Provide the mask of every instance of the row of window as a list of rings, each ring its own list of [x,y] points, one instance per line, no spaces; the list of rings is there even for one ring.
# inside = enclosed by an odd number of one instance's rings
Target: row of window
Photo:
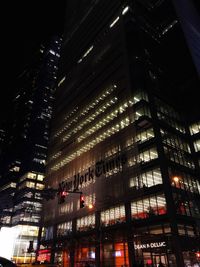
[[[130,180],[130,184],[129,184],[131,188],[139,189],[141,188],[154,186],[158,184],[162,184],[163,183],[162,178],[161,172],[159,168],[156,168],[142,173],[134,177],[131,177]]]
[[[158,119],[162,120],[163,121],[169,125],[171,127],[172,127],[178,131],[182,133],[185,133],[186,131],[184,127],[177,121],[176,121],[165,114],[162,113],[158,111],[157,113],[158,117]]]
[[[40,183],[37,183],[29,181],[25,181],[19,185],[17,189],[20,190],[26,188],[30,188],[40,190],[44,189],[44,184]]]
[[[154,147],[151,148],[140,152],[139,155],[136,155],[128,159],[128,164],[130,167],[133,166],[138,163],[143,163],[148,162],[154,159],[158,158],[158,153],[156,148]]]
[[[151,216],[161,215],[165,214],[167,212],[166,205],[166,200],[164,195],[162,193],[161,195],[157,195],[153,196],[145,197],[144,198],[131,203],[131,213],[133,218],[136,219],[143,219],[153,217]]]
[[[29,172],[27,173],[20,178],[20,182],[21,182],[27,179],[27,178],[33,180],[43,181],[44,177],[44,175],[42,174],[40,174],[32,172]]]
[[[170,106],[161,100],[162,99],[155,98],[155,102],[157,109],[160,113],[164,114],[169,117],[174,119],[180,121],[180,117],[178,113],[175,110],[175,109]]]
[[[174,192],[173,196],[176,209],[177,214],[188,216],[197,217],[199,218],[200,216],[200,211],[198,206],[195,200],[192,198],[188,196],[185,196],[175,193]]]
[[[83,135],[79,136],[77,139],[78,142],[80,142],[84,139],[97,131],[110,122],[120,114],[125,113],[126,109],[130,107],[139,101],[143,99],[147,99],[147,98],[146,94],[141,92],[142,93],[137,93],[136,95],[125,102],[120,104],[116,109],[111,111],[111,113],[106,116],[96,124],[93,126],[85,130]],[[101,108],[94,112],[89,116],[82,121],[78,123],[76,127],[71,129],[68,133],[63,140],[65,141],[71,137],[71,135],[76,133],[80,130],[87,124],[88,124],[93,120],[94,120],[96,116],[100,114],[100,110],[103,114],[107,105],[110,106],[110,103],[107,103],[104,108],[104,109]],[[145,106],[140,108],[135,112],[134,116],[134,120],[138,120],[140,117],[145,115],[150,117],[150,113],[149,108]],[[109,129],[107,129],[107,132],[106,137],[108,137],[114,133],[117,131],[113,132],[113,128],[118,128],[115,130],[119,131],[119,130],[124,128],[124,125],[123,118],[120,123],[114,125]],[[105,138],[101,139],[101,133],[100,136],[96,136],[95,139],[90,143],[94,142],[97,143],[105,139]],[[58,158],[61,154],[62,153],[58,152],[56,154],[52,156],[52,160]],[[117,100],[116,96],[115,98],[114,98],[110,100],[114,105]],[[130,122],[130,118],[126,117],[125,120],[129,120]],[[75,122],[78,122],[78,118],[77,121]]]
[[[115,85],[113,85],[105,89],[99,96],[98,95],[95,99],[94,98],[92,103],[88,105],[84,108],[82,110],[78,111],[78,107],[74,108],[74,110],[67,116],[65,118],[66,123],[64,125],[56,134],[55,132],[54,138],[56,138],[58,137],[64,132],[71,127],[73,123],[75,123],[81,118],[85,119],[85,115],[86,115],[92,110],[100,103],[104,102],[107,97],[114,91],[117,86]],[[78,117],[77,115],[78,112]]]
[[[135,201],[131,203],[131,213],[133,219],[143,219],[158,215],[162,215],[166,213],[166,203],[164,195],[160,194],[161,195],[156,195],[148,197]],[[116,224],[121,223],[126,221],[125,209],[125,205],[120,205],[101,211],[100,216],[101,225],[102,227]],[[91,214],[78,219],[76,223],[76,229],[79,231],[86,231],[95,228],[95,214]],[[69,234],[72,230],[72,221],[59,224],[57,228],[57,236],[65,235]],[[50,227],[46,229],[45,233],[42,234],[45,239],[51,239],[53,236],[53,229],[54,228]]]
[[[200,191],[200,185],[198,180],[194,177],[193,177],[189,174],[181,172],[181,171],[169,169],[169,175],[171,179],[171,182],[172,186],[177,187],[175,188],[180,188],[184,190],[189,191],[193,193],[199,193]]]
[[[166,207],[166,202],[164,196],[161,194],[141,199],[135,202],[131,202],[131,213],[133,219],[141,219],[152,218],[152,217],[165,214],[167,212]],[[125,206],[121,205],[106,210],[101,212],[100,217],[102,227],[116,224],[120,223],[125,222]],[[139,237],[143,235],[157,235],[166,234],[171,232],[171,228],[168,223],[163,225],[159,225],[147,226],[141,228],[135,229],[135,238]],[[87,231],[95,228],[95,213],[78,219],[76,225],[77,231]],[[180,235],[186,235],[190,236],[199,235],[200,233],[199,229],[191,225],[178,224],[178,231]],[[68,221],[57,225],[57,237],[69,235],[72,231],[72,221]],[[53,238],[53,227],[43,228],[42,235],[42,239],[48,240]],[[182,215],[188,215],[185,207],[185,213]]]
[[[168,146],[164,146],[164,151],[167,158],[172,161],[189,168],[194,169],[195,167],[193,160],[187,155],[184,152],[180,150],[178,150]]]
[[[180,137],[171,133],[170,133],[167,131],[163,129],[161,129],[161,134],[163,143],[168,145],[174,148],[179,149],[180,149],[186,152],[191,153],[191,151],[188,143]]]

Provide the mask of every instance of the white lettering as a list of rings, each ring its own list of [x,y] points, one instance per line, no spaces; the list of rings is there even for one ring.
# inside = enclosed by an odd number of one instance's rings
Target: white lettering
[[[155,248],[166,247],[166,242],[164,241],[162,242],[154,242],[142,244],[134,244],[135,250],[143,249],[148,248]]]

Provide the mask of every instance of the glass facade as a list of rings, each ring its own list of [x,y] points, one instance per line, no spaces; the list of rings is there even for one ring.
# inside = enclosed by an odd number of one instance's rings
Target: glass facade
[[[162,86],[153,82],[156,78],[149,67],[148,72],[144,67],[145,63],[137,50],[140,45],[135,37],[135,25],[128,15],[132,16],[119,1],[97,1],[84,19],[90,33],[91,43],[85,40],[79,27],[73,32],[73,38],[68,39],[70,29],[68,29],[64,38],[63,59],[61,55],[61,70],[54,113],[47,166],[46,187],[60,188],[67,193],[63,201],[59,201],[59,197],[45,202],[43,212],[43,231],[38,246],[51,250],[51,263],[61,262],[64,267],[73,266],[77,267],[94,266],[108,267],[157,266],[161,262],[167,267],[183,267],[186,261],[193,263],[193,257],[198,247],[199,236],[198,227],[198,204],[195,198],[199,193],[199,186],[192,146],[188,128],[177,111],[158,96],[157,86]],[[99,14],[99,10],[106,11],[103,20],[94,19],[94,14]],[[80,193],[84,198],[84,207],[80,208]]]

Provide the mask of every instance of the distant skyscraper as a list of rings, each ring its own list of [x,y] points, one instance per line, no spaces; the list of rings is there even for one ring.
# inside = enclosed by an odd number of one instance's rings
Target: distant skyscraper
[[[130,1],[112,0],[88,1],[72,0],[67,2],[66,29],[64,34],[58,85],[53,116],[47,166],[46,187],[60,188],[60,194],[53,200],[49,200],[44,204],[41,234],[37,259],[65,266],[100,266],[104,267],[135,266],[159,266],[160,262],[167,267],[181,267],[196,264],[200,241],[199,198],[199,168],[194,156],[194,149],[186,122],[166,96],[171,91],[176,90],[193,76],[194,67],[171,1],[142,0]]]
[[[26,67],[19,77],[16,84],[17,92],[13,100],[13,107],[12,118],[8,121],[7,142],[2,155],[3,163],[1,167],[2,176],[1,181],[1,198],[4,198],[4,202],[9,199],[9,205],[5,206],[1,212],[1,222],[5,225],[12,227],[16,230],[18,239],[14,246],[13,259],[19,262],[30,261],[31,255],[29,250],[27,255],[27,250],[30,240],[33,244],[33,248],[36,248],[35,244],[37,238],[42,202],[41,191],[44,187],[43,183],[46,161],[50,122],[54,97],[58,66],[60,55],[61,38],[55,37],[49,43],[42,45],[36,54],[32,63]]]

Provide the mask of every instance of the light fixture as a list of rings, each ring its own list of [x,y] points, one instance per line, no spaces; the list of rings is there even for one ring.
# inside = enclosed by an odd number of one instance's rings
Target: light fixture
[[[181,180],[180,179],[178,176],[174,176],[173,179],[175,183],[177,183]]]

